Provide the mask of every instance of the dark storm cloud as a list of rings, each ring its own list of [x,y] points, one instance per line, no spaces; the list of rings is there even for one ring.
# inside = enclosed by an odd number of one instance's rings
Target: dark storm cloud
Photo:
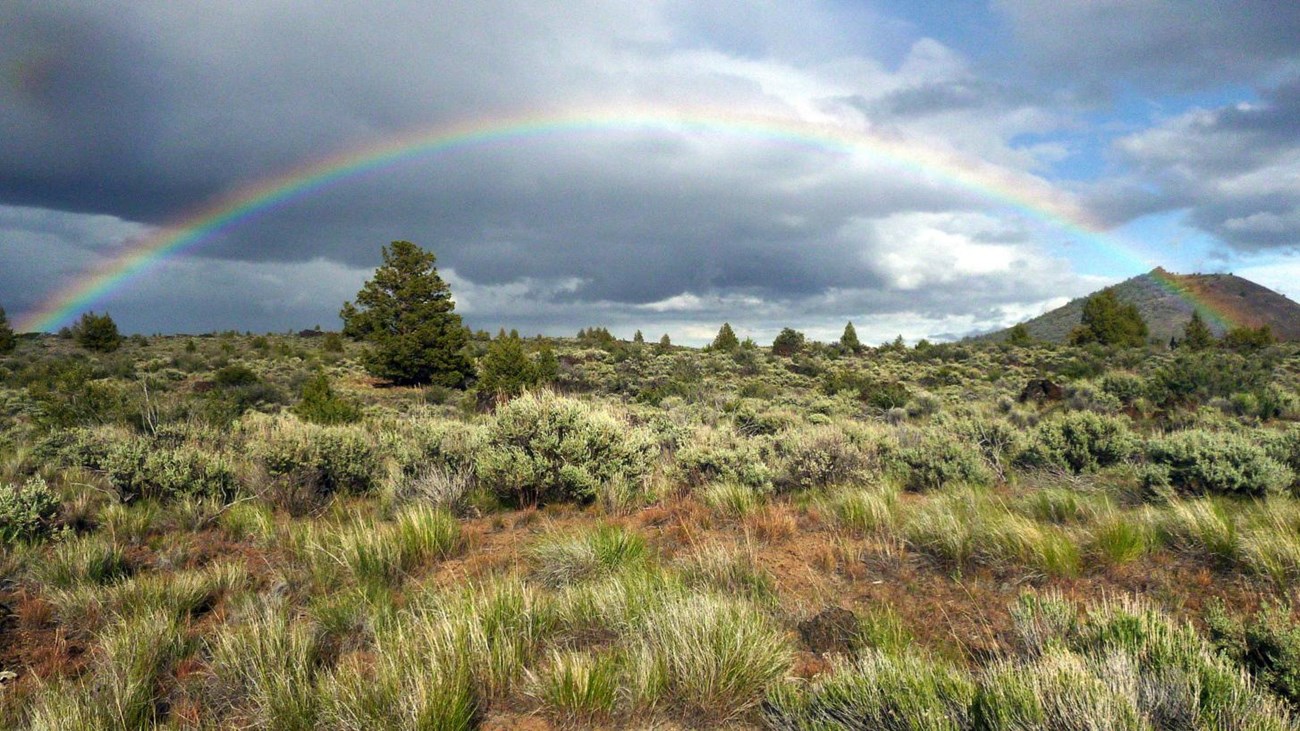
[[[1264,92],[1259,103],[1190,112],[1149,130],[1119,139],[1115,152],[1130,173],[1125,179],[1100,187],[1095,202],[1115,220],[1126,220],[1143,213],[1186,209],[1188,222],[1237,249],[1295,248],[1300,242],[1300,144],[1300,79],[1294,79],[1284,85]]]
[[[335,154],[457,122],[594,106],[681,106],[873,129],[1022,170],[1033,163],[1006,140],[1053,125],[1007,85],[975,75],[960,55],[928,38],[903,39],[906,25],[821,3],[775,4],[745,16],[747,4],[486,1],[329,4],[306,11],[298,4],[197,2],[89,3],[15,0],[0,6],[0,68],[19,70],[0,77],[0,211],[50,211],[50,220],[0,221],[1,298],[12,312],[107,261],[150,225],[171,222],[246,186]],[[989,200],[925,172],[840,150],[691,132],[605,132],[509,140],[410,158],[316,190],[230,225],[109,302],[131,330],[275,329],[333,323],[338,306],[378,263],[381,244],[407,238],[435,251],[477,326],[517,322],[538,330],[573,329],[603,319],[701,328],[731,310],[752,313],[755,331],[801,322],[835,322],[867,311],[893,320],[881,327],[921,331],[927,318],[957,329],[1074,286],[1067,267],[1054,262],[1056,274],[1010,262],[990,269],[962,247],[986,242],[1033,258],[1033,233],[960,217],[988,209]],[[892,71],[870,56],[874,43],[888,44],[903,61]],[[883,223],[917,212],[958,217],[913,220],[903,227]]]
[[[1300,58],[1300,3],[1274,0],[1105,0],[1089,2],[1061,2],[1057,0],[994,0],[993,8],[1005,16],[1027,52],[1027,67],[1032,71],[1071,84],[1101,88],[1119,87],[1193,89],[1201,85],[1235,81],[1253,82],[1257,77],[1295,67]]]

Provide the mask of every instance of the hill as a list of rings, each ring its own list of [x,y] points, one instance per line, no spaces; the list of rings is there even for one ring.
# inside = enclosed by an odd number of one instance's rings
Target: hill
[[[1300,341],[1300,306],[1283,295],[1244,278],[1229,274],[1174,274],[1158,268],[1122,282],[1111,288],[1122,302],[1135,304],[1148,325],[1151,339],[1162,342],[1180,336],[1194,309],[1198,309],[1216,337],[1221,337],[1229,328],[1269,326],[1280,341]],[[1086,296],[1025,322],[1031,337],[1050,342],[1064,342],[1071,331],[1080,324],[1083,306]],[[989,339],[1002,340],[1008,331],[1004,330],[988,335]]]

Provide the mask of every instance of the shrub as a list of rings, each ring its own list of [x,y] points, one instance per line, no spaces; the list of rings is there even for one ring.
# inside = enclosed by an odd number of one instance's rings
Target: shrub
[[[818,487],[844,482],[858,474],[869,462],[868,457],[860,447],[852,442],[842,429],[834,426],[819,426],[800,431],[778,442],[778,449],[784,458],[778,486],[788,490]]]
[[[156,441],[140,437],[133,437],[113,445],[105,456],[104,465],[108,478],[123,500],[132,501],[137,499],[166,500],[182,496],[211,498],[225,501],[232,498],[236,489],[236,478],[232,464],[222,456],[215,456],[197,448],[184,445],[172,448],[162,447]]]
[[[1148,485],[1154,485],[1165,478],[1173,488],[1187,494],[1222,494],[1260,496],[1279,492],[1289,487],[1295,478],[1291,470],[1269,457],[1264,449],[1237,435],[1196,430],[1188,430],[1151,441],[1147,448],[1147,458],[1159,471],[1148,475]]]
[[[991,476],[978,451],[969,444],[954,438],[943,429],[933,429],[905,436],[904,443],[893,456],[897,464],[904,469],[903,477],[906,488],[915,492],[939,488],[952,484],[982,485],[990,482]]]
[[[1267,604],[1255,615],[1245,620],[1230,616],[1220,602],[1211,605],[1206,619],[1211,640],[1217,648],[1244,668],[1259,682],[1295,707],[1300,710],[1300,626],[1292,617],[1290,607],[1279,604]]]
[[[485,442],[477,457],[476,466],[480,481],[501,497],[522,504],[557,501],[587,501],[595,497],[597,486],[618,476],[631,481],[642,480],[650,472],[659,450],[653,434],[645,429],[631,427],[604,409],[569,398],[543,393],[525,395],[500,408],[487,428]]]
[[[301,489],[311,496],[323,497],[337,493],[366,493],[374,487],[379,470],[379,458],[365,431],[359,427],[341,426],[319,426],[288,419],[264,420],[259,419],[242,428],[249,432],[250,451],[271,477],[281,483],[278,488]]]
[[[341,397],[333,390],[329,378],[324,372],[318,372],[303,385],[300,402],[293,407],[293,413],[306,421],[326,425],[350,423],[358,421],[361,417],[361,409],[351,402]]]
[[[1017,458],[1018,463],[1033,467],[1055,469],[1076,473],[1089,472],[1127,460],[1138,448],[1138,439],[1131,431],[1128,420],[1123,417],[1101,415],[1086,411],[1068,413],[1039,424],[1026,448]]]
[[[48,533],[59,506],[59,500],[40,476],[29,479],[24,485],[0,483],[0,545],[37,538]]]

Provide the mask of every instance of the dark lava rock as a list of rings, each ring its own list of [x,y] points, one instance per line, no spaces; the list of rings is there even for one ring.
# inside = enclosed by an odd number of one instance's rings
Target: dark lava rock
[[[853,651],[858,629],[857,619],[853,612],[838,606],[830,606],[809,619],[799,623],[798,628],[801,639],[810,651],[820,653],[849,653]]]
[[[1063,387],[1048,379],[1032,379],[1023,389],[1018,400],[1023,403],[1032,400],[1040,403],[1050,401],[1054,402],[1063,400],[1065,395]]]

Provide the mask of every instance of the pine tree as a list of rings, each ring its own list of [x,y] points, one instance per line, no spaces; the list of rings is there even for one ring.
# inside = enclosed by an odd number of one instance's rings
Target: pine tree
[[[711,345],[712,349],[725,352],[731,352],[739,349],[740,343],[735,333],[729,323],[724,322]]]
[[[658,342],[655,350],[659,353],[667,353],[671,351],[672,343],[668,334],[664,333]]]
[[[437,275],[435,255],[407,241],[395,241],[383,250],[383,264],[357,294],[356,304],[346,301],[339,315],[344,321],[344,334],[367,342],[370,346],[362,356],[362,362],[371,374],[400,385],[434,384],[450,387],[463,387],[473,375],[473,366],[465,352],[468,334],[454,308],[450,287]]]
[[[7,354],[14,351],[17,343],[15,335],[8,322],[4,309],[0,306],[0,355]]]
[[[840,339],[839,344],[846,352],[858,353],[862,351],[862,346],[852,322],[850,320],[846,325]]]
[[[645,340],[641,330],[637,329],[634,334],[633,339],[634,344],[644,344]]]
[[[1179,346],[1198,351],[1206,349],[1214,345],[1214,338],[1212,333],[1201,317],[1198,311],[1194,310],[1190,319],[1184,330],[1184,336]]]
[[[73,335],[79,345],[88,350],[99,352],[113,352],[119,348],[123,339],[115,323],[109,314],[95,315],[92,311],[83,314],[79,321],[72,329]]]

